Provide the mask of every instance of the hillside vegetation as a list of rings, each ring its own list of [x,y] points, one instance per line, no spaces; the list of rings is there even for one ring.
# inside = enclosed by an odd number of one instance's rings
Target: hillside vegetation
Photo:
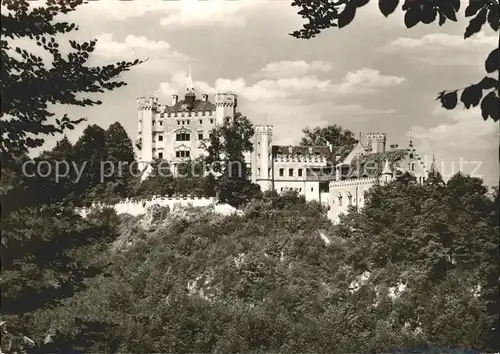
[[[328,353],[351,352],[379,352],[419,345],[439,346],[454,345],[485,350],[498,348],[498,317],[498,193],[489,195],[479,179],[457,175],[445,185],[439,177],[422,186],[403,179],[384,186],[377,186],[369,193],[365,210],[350,213],[338,226],[331,225],[322,206],[292,194],[281,196],[271,193],[250,202],[245,209],[245,215],[224,217],[205,210],[194,209],[174,212],[159,208],[142,217],[108,218],[110,226],[120,233],[105,253],[109,263],[105,273],[89,281],[87,289],[61,302],[56,308],[35,312],[33,323],[38,343],[46,339],[45,349],[78,348],[88,351],[151,352],[311,352]]]

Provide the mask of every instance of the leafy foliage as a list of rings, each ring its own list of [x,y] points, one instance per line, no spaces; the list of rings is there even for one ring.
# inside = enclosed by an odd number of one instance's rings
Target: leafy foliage
[[[302,131],[304,135],[300,142],[300,146],[324,146],[328,144],[328,143],[334,146],[343,146],[353,148],[358,141],[355,139],[354,135],[351,131],[343,129],[343,128],[337,125],[330,125],[325,127],[316,127],[313,129],[306,128]]]
[[[457,175],[445,184],[436,174],[436,181],[425,185],[396,181],[384,186],[377,186],[368,193],[366,209],[349,214],[338,227],[331,225],[321,204],[315,202],[307,203],[293,191],[281,195],[268,191],[259,199],[250,200],[241,216],[222,217],[196,209],[167,214],[155,228],[142,229],[140,219],[124,220],[120,228],[126,231],[128,246],[112,253],[111,277],[94,277],[87,289],[50,311],[39,313],[35,320],[36,328],[59,328],[61,338],[73,338],[74,322],[61,320],[70,314],[83,320],[109,324],[106,339],[122,352],[310,352],[326,353],[347,352],[391,352],[393,348],[402,348],[425,344],[422,348],[453,345],[487,351],[498,350],[497,332],[491,330],[498,310],[498,193],[490,196],[480,179]],[[72,346],[93,352],[104,344],[101,339],[85,342],[73,339]],[[359,279],[363,273],[370,274],[364,282]],[[322,240],[322,233],[329,243]]]
[[[226,117],[223,123],[213,130],[209,140],[205,146],[208,155],[205,159],[206,164],[210,167],[212,173],[218,175],[217,181],[215,187],[216,192],[220,201],[236,207],[246,204],[249,200],[260,192],[260,187],[250,182],[247,178],[247,169],[244,157],[244,153],[253,151],[252,139],[254,135],[254,128],[249,120],[238,112],[233,119]]]
[[[486,76],[478,82],[459,90],[442,91],[437,98],[445,109],[455,109],[459,100],[459,91],[461,91],[460,100],[468,110],[469,108],[479,106],[484,120],[491,118],[495,122],[499,120],[499,112],[500,102],[498,90],[500,85],[498,79],[500,67],[499,59],[500,53],[498,47],[491,51],[485,62],[485,70],[487,74],[497,74],[492,76]],[[343,28],[349,25],[354,19],[357,12],[362,7],[367,4],[369,0],[335,0],[331,1],[315,0],[293,0],[292,6],[300,7],[299,15],[308,20],[301,30],[292,32],[291,35],[297,38],[308,39],[313,38],[324,30],[333,27]],[[457,15],[461,6],[461,0],[407,0],[403,1],[395,0],[379,0],[379,8],[382,14],[387,17],[396,11],[401,3],[401,9],[405,12],[404,21],[406,28],[412,28],[418,24],[430,24],[438,21],[440,27],[448,21],[457,22]],[[471,18],[464,32],[464,39],[466,40],[482,30],[484,25],[497,33],[500,21],[498,0],[470,0],[465,10],[465,16]]]
[[[74,125],[82,122],[83,118],[72,120],[66,116],[52,121],[54,114],[47,109],[49,104],[88,106],[100,104],[100,101],[87,98],[81,98],[81,94],[100,93],[123,86],[125,82],[118,79],[120,74],[139,64],[139,59],[132,62],[122,62],[101,66],[87,66],[87,61],[95,48],[96,40],[79,43],[75,41],[70,41],[71,51],[66,55],[57,40],[57,36],[79,30],[75,23],[60,22],[60,16],[75,10],[84,1],[80,0],[59,1],[48,0],[46,6],[34,8],[29,6],[29,2],[25,0],[3,0],[2,4],[1,53],[1,100],[2,106],[1,119],[2,140],[0,145],[4,161],[20,156],[30,148],[41,146],[44,142],[43,135],[54,135],[68,129],[74,129]],[[52,60],[47,60],[18,46],[18,39],[28,39],[46,52]]]

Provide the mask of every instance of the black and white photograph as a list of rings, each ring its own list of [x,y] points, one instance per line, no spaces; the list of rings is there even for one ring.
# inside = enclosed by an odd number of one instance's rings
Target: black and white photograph
[[[1,0],[1,184],[0,354],[194,353],[337,354],[380,353],[500,353],[500,197],[499,0]]]

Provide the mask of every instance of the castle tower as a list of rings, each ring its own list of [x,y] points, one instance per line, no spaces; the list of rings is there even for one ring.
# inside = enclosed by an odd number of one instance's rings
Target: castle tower
[[[138,151],[139,168],[142,172],[145,168],[145,172],[142,176],[143,180],[151,170],[151,164],[154,160],[153,155],[154,142],[153,137],[153,123],[157,109],[157,97],[140,97],[137,99],[138,119],[138,139],[137,143]]]
[[[254,149],[252,163],[252,181],[255,183],[260,185],[262,191],[266,191],[272,189],[273,170],[272,167],[272,144],[273,126],[269,125],[260,125],[255,127],[254,144]]]
[[[232,120],[236,114],[237,100],[237,95],[230,93],[221,93],[215,93],[216,117],[216,125],[222,124],[225,118],[229,116]]]
[[[392,181],[393,177],[393,173],[390,167],[389,161],[387,158],[385,161],[384,167],[381,173],[381,178],[384,183],[388,183]]]
[[[381,153],[386,151],[386,134],[384,133],[368,133],[367,136],[367,144],[371,149],[371,153]]]

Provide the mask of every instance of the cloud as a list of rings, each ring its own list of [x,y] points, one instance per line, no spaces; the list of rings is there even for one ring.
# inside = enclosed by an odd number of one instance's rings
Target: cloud
[[[218,79],[214,85],[201,81],[195,82],[195,87],[206,93],[211,94],[221,91],[230,91],[235,93],[250,102],[267,102],[283,99],[295,99],[301,101],[316,101],[327,100],[331,101],[332,95],[340,93],[344,95],[351,94],[373,93],[380,89],[398,85],[406,80],[402,77],[382,75],[378,70],[364,68],[347,74],[339,84],[335,84],[329,79],[321,79],[316,75],[305,75],[301,76],[295,75],[289,69],[296,66],[302,68],[302,73],[313,70],[326,70],[330,68],[323,62],[314,62],[310,63],[297,61],[298,62],[275,62],[267,65],[259,72],[270,72],[283,74],[288,71],[291,75],[287,77],[282,77],[258,80],[250,85],[245,78],[230,79],[224,78]],[[172,76],[170,81],[161,83],[156,93],[161,96],[169,96],[183,89],[187,78],[185,71]]]
[[[368,68],[365,68],[352,72],[347,73],[341,84],[337,86],[338,91],[342,93],[363,92],[373,92],[380,88],[385,88],[402,84],[406,79],[402,77],[383,75],[377,70]]]
[[[273,77],[279,77],[300,76],[309,74],[315,72],[327,72],[332,69],[332,65],[330,63],[322,61],[314,61],[309,63],[301,60],[295,61],[280,61],[269,63],[265,67],[261,69],[261,73],[266,76]]]
[[[142,59],[140,60],[148,59],[146,62],[136,68],[145,70],[158,71],[158,68],[170,68],[170,70],[174,70],[181,66],[185,66],[185,64],[189,59],[186,55],[172,48],[170,44],[161,40],[156,41],[143,36],[127,35],[123,41],[115,40],[113,35],[109,33],[104,33],[97,36],[97,44],[92,56],[93,60],[100,63],[104,62]]]
[[[248,23],[243,15],[243,11],[256,4],[256,1],[248,0],[231,1],[221,0],[200,1],[198,0],[184,0],[179,1],[175,13],[169,15],[160,19],[160,25],[174,29],[181,27],[199,27],[215,25],[226,27],[243,27]]]
[[[362,119],[393,115],[396,110],[373,107],[365,107],[362,103],[350,104],[344,104],[333,100],[334,95],[342,86],[345,92],[347,86],[352,92],[356,88],[366,88],[387,87],[399,83],[403,79],[383,75],[373,69],[363,69],[358,72],[347,75],[341,84],[333,84],[329,79],[322,79],[315,75],[293,76],[259,80],[252,83],[245,78],[230,79],[224,78],[219,79],[213,84],[201,81],[194,82],[197,92],[212,94],[218,91],[231,91],[241,97],[239,109],[252,120],[253,124],[271,124],[275,125],[277,143],[296,143],[300,138],[302,129],[306,126],[313,126],[334,123],[346,124],[356,122]],[[187,76],[186,71],[172,75],[169,81],[161,83],[156,93],[163,102],[169,103],[172,94],[183,94]],[[277,68],[282,66],[268,65],[264,68]],[[319,70],[326,68],[316,65]],[[263,117],[271,117],[269,122]],[[314,67],[314,65],[307,65],[302,67]]]
[[[147,14],[156,13],[166,13],[173,12],[179,6],[176,1],[140,0],[142,1],[90,1],[82,6],[81,10],[93,15],[102,16],[115,20],[123,20],[141,17]]]
[[[262,102],[293,97],[299,95],[306,95],[312,92],[324,92],[332,87],[330,80],[321,80],[313,75],[308,76],[282,78],[275,80],[260,80],[253,84],[249,85],[244,78],[233,79],[218,79],[213,86],[205,82],[198,81],[194,83],[197,88],[206,93],[211,94],[221,91],[230,91],[235,93],[247,100],[253,102]],[[184,87],[187,77],[185,71],[172,76],[170,81],[161,83],[159,88],[157,94],[161,96],[171,95]]]
[[[498,44],[498,36],[488,36],[483,33],[485,32],[479,32],[478,34],[466,40],[462,36],[443,33],[434,33],[425,35],[422,37],[417,39],[413,38],[403,37],[394,40],[388,44],[388,46],[396,49],[405,48],[441,48],[445,47],[450,48],[460,48],[473,51],[478,47],[483,46],[494,46]]]
[[[400,37],[377,49],[386,54],[392,54],[408,56],[410,60],[423,62],[432,65],[450,65],[469,66],[475,63],[480,64],[482,68],[485,57],[492,49],[498,45],[498,36],[488,36],[483,32],[479,32],[474,36],[465,40],[462,35],[457,35],[442,33],[435,33],[427,34],[419,38]]]
[[[495,148],[498,143],[498,125],[482,119],[480,110],[476,108],[468,110],[462,109],[456,109],[452,111],[447,111],[440,107],[436,107],[432,114],[443,123],[430,127],[416,127],[413,134],[415,138],[420,140],[426,144],[444,150],[482,150]]]

